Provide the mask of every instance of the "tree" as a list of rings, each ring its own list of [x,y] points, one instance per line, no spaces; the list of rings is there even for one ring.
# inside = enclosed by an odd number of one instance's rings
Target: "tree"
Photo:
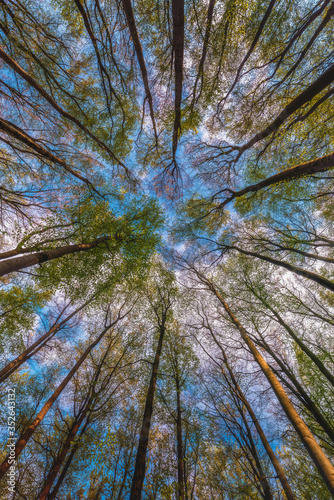
[[[334,4],[330,0],[302,1],[219,0],[158,2],[154,0],[55,0],[51,2],[0,0],[0,308],[0,376],[2,401],[0,451],[3,474],[8,467],[8,438],[17,441],[15,472],[1,478],[1,490],[8,488],[13,500],[42,498],[183,500],[244,498],[281,500],[334,494],[333,357],[332,329],[334,325],[333,140],[334,57],[332,43]]]
[[[153,405],[161,353],[162,352],[163,342],[171,309],[173,296],[175,292],[172,287],[172,279],[161,267],[158,262],[156,271],[151,278],[151,280],[156,280],[156,285],[152,284],[148,290],[147,297],[155,317],[156,327],[158,334],[158,342],[153,362],[150,380],[148,387],[141,429],[140,434],[130,496],[131,500],[140,500],[144,481],[147,449],[149,441],[149,435],[153,410]]]

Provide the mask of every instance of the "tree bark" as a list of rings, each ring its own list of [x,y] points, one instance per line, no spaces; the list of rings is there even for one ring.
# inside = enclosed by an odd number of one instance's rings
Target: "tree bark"
[[[238,158],[247,150],[253,146],[253,145],[269,136],[278,130],[283,123],[294,113],[304,105],[311,101],[313,98],[321,92],[334,81],[334,63],[329,68],[301,93],[290,102],[283,110],[267,127],[257,134],[239,149],[239,153]]]
[[[325,482],[330,492],[334,495],[334,468],[309,429],[294,407],[286,392],[269,366],[258,350],[245,329],[238,320],[220,294],[216,289],[212,283],[204,278],[204,281],[208,287],[218,299],[223,306],[226,312],[238,330],[242,338],[254,357],[266,377],[286,415],[295,429]]]
[[[49,250],[47,250],[5,260],[0,262],[0,276],[26,268],[34,265],[39,264],[73,253],[89,250],[98,246],[100,243],[111,240],[111,236],[102,236],[89,243],[77,244],[64,246]]]
[[[334,377],[325,366],[322,362],[307,346],[296,334],[292,329],[283,319],[277,311],[273,308],[261,297],[257,295],[255,291],[253,291],[254,295],[264,304],[266,308],[270,310],[274,315],[281,326],[283,326],[290,336],[296,343],[305,354],[312,360],[319,370],[327,379],[334,387]]]
[[[22,130],[22,129],[6,120],[0,117],[0,129],[7,134],[26,145],[40,156],[51,162],[60,166],[72,175],[79,179],[86,184],[96,192],[97,192],[93,185],[89,180],[84,177],[77,171],[73,169],[62,159],[58,157],[48,150],[42,146],[32,137]]]
[[[192,102],[190,106],[192,109],[196,101],[200,96],[202,91],[203,79],[203,71],[206,58],[210,35],[212,23],[213,13],[216,0],[210,0],[207,15],[206,27],[203,44],[202,53],[196,78],[194,85]],[[199,78],[201,81],[201,87],[198,98],[196,98],[196,91]]]
[[[32,76],[27,73],[24,69],[20,67],[18,63],[13,59],[0,47],[0,58],[5,62],[18,74],[41,95],[42,95],[47,102],[62,116],[70,121],[76,125],[86,134],[92,139],[103,149],[109,154],[109,156],[125,169],[127,173],[127,169],[125,166],[103,141],[99,139],[82,124],[79,120],[69,113],[64,110],[40,85],[36,82]]]
[[[334,443],[334,429],[323,415],[314,401],[309,395],[293,373],[285,365],[279,357],[275,354],[267,343],[262,338],[262,342],[258,341],[255,343],[265,350],[275,361],[280,368],[281,372],[285,374],[293,386],[285,379],[279,371],[272,366],[269,366],[275,374],[280,378],[283,383],[296,397],[313,418],[315,422],[319,425],[333,443]]]
[[[27,444],[29,440],[52,406],[69,382],[73,377],[94,347],[99,343],[107,332],[120,318],[105,328],[94,342],[88,347],[68,374],[44,405],[33,421],[21,435],[18,440],[15,446],[15,458],[16,460]],[[4,475],[10,466],[10,456],[8,455],[0,466],[0,480]]]
[[[242,70],[247,61],[253,52],[255,48],[262,33],[266,23],[271,13],[276,2],[276,0],[271,0],[262,19],[253,41],[248,51],[237,70],[235,78],[233,83],[227,94],[224,98],[225,101],[233,90],[239,79]]]
[[[234,245],[229,246],[225,244],[225,248],[235,249],[241,253],[261,259],[270,263],[284,268],[291,272],[311,280],[332,291],[334,291],[334,283],[328,279],[324,278],[313,272],[305,270],[296,266],[290,264],[286,262],[275,259],[258,253],[244,250]]]
[[[175,82],[175,114],[173,136],[173,155],[174,161],[177,148],[179,135],[181,128],[181,105],[182,97],[183,75],[184,42],[184,0],[172,0],[173,30],[173,48],[174,60]]]
[[[94,48],[95,53],[102,82],[103,87],[105,94],[109,113],[111,113],[109,96],[106,88],[105,83],[104,76],[107,79],[110,93],[115,96],[119,102],[119,99],[116,92],[111,83],[111,80],[108,72],[102,62],[97,43],[97,40],[94,34],[91,21],[89,17],[84,6],[81,2],[81,0],[74,0],[77,7],[83,19],[85,27]]]
[[[74,311],[62,321],[54,325],[50,329],[28,348],[24,351],[16,358],[6,365],[0,372],[0,383],[6,379],[24,363],[43,348],[47,341],[51,339],[63,325],[67,323],[70,319],[84,308],[88,303],[92,301],[94,297],[92,297],[78,308]]]
[[[63,447],[55,462],[50,471],[44,483],[41,493],[40,492],[39,500],[46,500],[51,497],[49,497],[49,493],[52,486],[63,463],[69,450],[76,435],[84,419],[88,409],[88,406],[86,406],[79,417],[74,421],[72,425]]]
[[[134,472],[130,496],[130,500],[140,500],[145,476],[146,457],[148,444],[151,421],[153,410],[153,404],[156,386],[157,377],[160,358],[165,330],[165,326],[163,322],[160,329],[159,339],[154,361],[152,367],[151,377],[146,399],[144,413],[137,452]]]
[[[178,468],[178,496],[179,500],[185,500],[184,474],[184,461],[183,450],[182,427],[182,416],[181,412],[180,389],[180,383],[178,371],[177,358],[176,359],[176,374],[175,381],[176,389],[177,411],[176,425],[177,429],[177,446]]]
[[[51,492],[48,497],[48,500],[55,500],[55,499],[60,488],[63,482],[66,475],[68,469],[72,461],[76,451],[77,450],[79,445],[76,443],[73,447],[60,475],[54,488]],[[85,423],[80,433],[79,438],[83,435],[89,423],[89,418],[87,418]]]
[[[132,7],[131,0],[122,0],[123,9],[125,13],[131,37],[133,42],[137,57],[141,72],[145,90],[147,100],[148,100],[151,118],[155,136],[157,141],[157,133],[153,107],[153,101],[150,89],[149,84],[146,66],[141,44],[139,38],[135,19]]]
[[[211,329],[210,327],[209,330],[216,344],[219,348],[223,356],[224,363],[228,371],[234,386],[242,401],[246,408],[257,431],[263,445],[269,457],[284,491],[286,496],[287,500],[297,500],[291,489],[283,469],[280,464],[268,441],[260,423],[257,418],[251,406],[236,379],[233,371],[228,361],[225,351]]]
[[[255,184],[246,187],[239,191],[232,192],[231,196],[226,199],[220,204],[220,208],[222,208],[235,199],[243,196],[248,193],[255,193],[266,187],[272,186],[284,182],[301,178],[305,176],[312,175],[320,172],[324,172],[334,167],[334,153],[322,157],[287,169],[286,169],[263,180]]]

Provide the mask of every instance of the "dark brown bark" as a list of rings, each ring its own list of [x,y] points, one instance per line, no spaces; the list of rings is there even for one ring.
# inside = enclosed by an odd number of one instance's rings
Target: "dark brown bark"
[[[131,447],[128,456],[127,460],[125,464],[124,471],[121,484],[117,495],[117,500],[121,500],[123,497],[123,492],[127,477],[128,477],[131,464],[132,455],[135,443],[135,442],[134,438],[131,443]]]
[[[71,427],[65,442],[61,451],[51,469],[45,481],[41,492],[38,500],[46,500],[51,497],[49,497],[49,493],[52,486],[63,463],[75,437],[86,415],[88,410],[88,406],[86,406],[78,417],[73,423]]]
[[[22,246],[27,243],[33,236],[39,236],[54,229],[63,228],[72,228],[73,226],[73,222],[66,224],[59,224],[48,226],[43,228],[39,228],[35,231],[30,232],[29,234],[22,239],[14,249],[3,252],[0,253],[0,260],[18,255],[35,251],[41,251],[44,245],[53,242],[58,241],[58,238],[51,237],[44,240],[40,240],[37,244],[34,244],[29,247]],[[76,221],[74,224],[77,224]]]
[[[323,157],[289,168],[271,176],[257,183],[246,187],[239,191],[232,192],[232,194],[220,204],[221,209],[223,207],[236,198],[243,196],[248,193],[255,193],[266,187],[272,186],[280,183],[297,179],[321,172],[325,172],[334,167],[334,154],[332,153]],[[231,191],[230,189],[225,191]]]
[[[69,467],[80,444],[76,443],[73,447],[58,479],[56,484],[54,488],[51,492],[48,497],[48,500],[55,500],[55,499],[60,488],[66,476]],[[89,418],[87,418],[83,427],[79,435],[79,438],[84,435],[86,429],[89,423]]]
[[[197,101],[201,95],[203,83],[203,73],[209,42],[210,35],[211,31],[212,22],[214,7],[217,0],[210,0],[207,15],[206,27],[203,44],[202,53],[196,78],[194,85],[192,102],[190,106],[192,109],[196,101]],[[198,97],[196,95],[197,85],[200,78],[201,82],[201,86]]]
[[[5,260],[0,263],[0,276],[28,267],[39,264],[70,254],[83,251],[86,251],[96,247],[101,243],[111,240],[111,236],[102,236],[90,243],[78,244],[64,246],[49,250],[38,252],[32,254]]]
[[[306,30],[322,13],[327,6],[331,0],[325,0],[320,7],[316,10],[312,9],[311,11],[312,13],[300,27],[295,31],[293,35],[288,41],[285,45],[284,49],[281,54],[280,54],[274,59],[276,60],[278,59],[275,69],[271,76],[268,78],[272,78],[276,73],[278,69],[282,63],[286,55],[289,51],[293,45],[303,34]]]
[[[45,481],[38,500],[47,500],[51,488],[65,459],[68,452],[72,445],[74,439],[82,423],[91,409],[96,408],[96,402],[98,394],[104,391],[108,383],[112,377],[117,367],[123,356],[125,351],[123,353],[114,367],[104,380],[97,392],[96,389],[96,385],[101,375],[102,367],[113,343],[114,339],[112,339],[109,343],[96,369],[88,388],[87,394],[82,404],[79,412],[71,426],[64,444],[53,465]],[[85,428],[89,421],[89,417],[88,415],[84,428]]]
[[[230,395],[236,407],[232,409],[231,405],[222,403],[225,412],[222,412],[215,402],[215,395],[211,394],[207,386],[207,389],[215,406],[217,412],[224,422],[228,430],[239,445],[250,467],[249,471],[253,477],[255,487],[264,500],[273,500],[273,495],[259,456],[247,418],[245,406],[231,381],[227,376],[221,365],[214,360],[215,363],[221,368],[223,377],[229,388]],[[235,412],[238,414],[242,421],[241,423]],[[245,468],[240,461],[240,467]]]
[[[238,330],[242,338],[256,360],[273,390],[287,417],[295,429],[325,482],[330,492],[334,495],[334,468],[329,460],[319,445],[308,427],[295,409],[289,397],[273,372],[254,344],[247,332],[233,313],[224,299],[211,282],[204,278],[204,282],[217,298],[224,308],[226,312]]]
[[[284,472],[277,458],[268,441],[260,423],[257,418],[250,404],[238,383],[233,371],[228,361],[225,351],[214,334],[211,328],[208,328],[212,337],[222,353],[224,362],[236,391],[246,408],[257,431],[264,447],[269,457],[284,491],[286,496],[287,500],[297,500],[291,489]]]
[[[33,421],[20,436],[15,446],[15,458],[16,460],[27,444],[29,440],[52,406],[57,399],[78,370],[89,354],[102,339],[107,332],[120,318],[118,316],[117,320],[106,327],[92,344],[90,344],[71,370],[44,405]],[[4,475],[10,466],[9,455],[8,455],[0,466],[0,480]]]
[[[269,136],[278,130],[285,121],[294,113],[304,105],[308,103],[334,81],[334,63],[329,68],[301,93],[290,102],[283,110],[267,127],[257,134],[239,149],[238,159],[242,154],[242,153],[252,147],[253,145]]]
[[[280,245],[281,244],[268,240],[262,240],[265,244],[267,243],[277,248],[274,251],[285,251],[296,253],[305,257],[312,259],[318,260],[324,262],[330,263],[334,263],[334,258],[321,256],[317,254],[313,254],[299,249],[297,248]],[[273,251],[272,249],[266,247],[269,251]]]
[[[145,90],[146,97],[149,104],[150,114],[154,131],[155,136],[157,141],[157,133],[153,107],[153,101],[150,89],[145,61],[139,37],[132,7],[131,0],[122,0],[123,8],[126,16],[129,29],[136,53],[141,72]]]
[[[332,291],[334,291],[334,283],[328,279],[324,278],[313,272],[305,270],[301,268],[292,265],[286,262],[282,261],[251,251],[247,251],[233,245],[224,247],[227,248],[234,249],[246,255],[252,256],[268,262],[275,265],[282,267],[298,275],[311,280]]]
[[[73,123],[77,126],[104,150],[108,153],[111,158],[118,164],[124,168],[128,174],[128,171],[124,164],[118,158],[110,149],[104,142],[99,139],[91,132],[75,117],[63,109],[34,79],[32,76],[27,73],[24,69],[20,67],[18,63],[13,59],[0,47],[0,57],[18,74],[41,95],[44,97],[44,98],[59,114]]]
[[[174,161],[177,148],[179,135],[181,128],[181,105],[182,97],[183,75],[184,42],[184,0],[172,0],[173,30],[173,49],[174,61],[175,83],[175,114],[173,136],[173,157]]]
[[[261,488],[256,486],[264,500],[273,500],[273,497],[271,489],[262,466],[262,464],[258,454],[258,451],[255,445],[251,430],[247,419],[245,413],[245,406],[238,400],[238,410],[246,430],[247,442],[248,440],[247,447],[250,453],[250,457],[246,448],[246,455],[249,462],[254,473],[255,477],[258,477],[258,481],[261,487]],[[253,460],[256,463],[254,468]]]
[[[322,31],[330,21],[334,14],[334,3],[332,2],[329,7],[323,19],[320,24],[317,28],[305,47],[301,52],[297,60],[293,66],[289,70],[279,84],[280,85],[293,73],[304,59],[306,54],[311,47]]]
[[[116,97],[118,101],[119,100],[117,95],[111,83],[111,80],[108,72],[102,62],[97,43],[97,40],[94,34],[89,16],[86,11],[80,0],[75,0],[75,3],[83,19],[86,30],[90,38],[94,48],[95,53],[102,82],[104,92],[106,97],[109,113],[111,113],[110,106],[110,100],[105,84],[105,77],[107,80],[110,93]]]
[[[143,419],[140,434],[133,478],[130,496],[130,500],[140,500],[145,476],[146,457],[149,439],[149,435],[153,410],[153,405],[160,358],[165,330],[165,325],[164,322],[160,325],[159,338],[154,361],[152,367],[151,377],[146,399]]]
[[[271,0],[262,19],[253,41],[248,51],[237,70],[235,78],[233,83],[227,94],[224,98],[225,101],[233,90],[239,79],[242,70],[247,61],[253,52],[257,44],[262,33],[266,23],[271,13],[276,2],[276,0]]]
[[[65,324],[75,315],[83,309],[88,303],[92,301],[94,297],[92,297],[82,305],[60,322],[54,325],[43,335],[35,342],[18,356],[4,367],[0,372],[0,383],[7,379],[11,374],[17,370],[20,366],[34,355],[40,351],[45,345],[59,330]]]
[[[185,500],[184,469],[183,443],[182,434],[182,414],[180,396],[180,381],[178,371],[177,356],[175,362],[175,371],[176,369],[175,378],[177,409],[176,425],[177,431],[177,447],[178,469],[178,496],[179,500]]]
[[[84,177],[77,171],[73,169],[62,159],[55,155],[47,149],[42,146],[32,137],[25,132],[20,128],[12,123],[0,117],[0,130],[4,132],[27,146],[41,157],[51,162],[60,166],[72,175],[79,179],[86,184],[96,192],[97,192],[93,185],[89,180]]]

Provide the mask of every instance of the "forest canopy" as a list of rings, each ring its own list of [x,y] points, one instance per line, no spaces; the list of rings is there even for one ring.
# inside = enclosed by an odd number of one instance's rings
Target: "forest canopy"
[[[334,231],[334,37],[334,3],[329,0],[188,0],[0,0],[0,385],[0,500],[326,500],[334,497]]]

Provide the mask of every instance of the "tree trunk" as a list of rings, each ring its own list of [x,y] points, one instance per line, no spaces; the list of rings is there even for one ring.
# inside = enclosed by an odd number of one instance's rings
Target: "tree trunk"
[[[300,94],[292,100],[276,118],[265,129],[258,133],[243,146],[239,149],[239,158],[244,151],[245,151],[261,140],[267,137],[279,129],[282,124],[295,112],[310,101],[334,81],[334,63],[331,66]]]
[[[58,165],[71,174],[85,183],[96,192],[98,193],[89,180],[82,176],[79,172],[75,170],[70,166],[61,158],[60,158],[47,149],[42,146],[32,137],[25,132],[20,128],[12,123],[0,117],[0,129],[8,135],[12,137],[21,142],[27,146],[38,155],[53,163]],[[1,47],[0,50],[1,53]]]
[[[322,414],[321,412],[313,400],[298,381],[296,377],[285,365],[263,339],[261,342],[256,342],[261,348],[265,349],[268,354],[276,361],[281,370],[295,387],[295,389],[285,379],[279,372],[278,370],[270,366],[273,372],[277,374],[277,375],[288,389],[292,392],[306,409],[327,435],[334,444],[334,429]]]
[[[287,270],[303,277],[311,280],[332,291],[334,291],[334,283],[331,281],[313,272],[309,271],[303,269],[290,264],[286,262],[275,259],[258,253],[244,250],[234,245],[230,246],[226,245],[225,248],[234,249],[246,255],[252,256],[278,266],[287,269]]]
[[[21,435],[18,440],[15,446],[15,460],[19,456],[40,423],[41,423],[53,404],[73,377],[94,347],[100,342],[106,333],[118,320],[117,320],[105,328],[95,341],[88,347],[68,374],[45,404],[33,421]],[[0,480],[7,471],[10,466],[10,456],[8,455],[0,466]]]
[[[41,493],[40,492],[39,500],[47,500],[49,495],[50,490],[64,461],[68,452],[77,433],[84,419],[88,409],[88,406],[86,406],[79,417],[73,423],[70,430],[63,447],[55,462],[50,471],[44,483]]]
[[[131,0],[122,0],[123,9],[126,16],[129,29],[136,53],[141,72],[145,90],[147,100],[148,100],[151,118],[155,136],[157,141],[157,133],[155,120],[154,116],[152,95],[150,90],[146,66],[143,53],[141,44],[139,38],[136,24],[132,7]]]
[[[236,198],[243,196],[248,193],[255,193],[266,187],[272,186],[281,183],[301,178],[305,176],[313,175],[321,172],[325,172],[334,167],[334,154],[333,153],[323,157],[286,169],[263,180],[255,184],[246,187],[239,191],[233,192],[230,197],[223,201],[219,207],[223,207]]]
[[[88,250],[97,247],[100,243],[111,240],[111,236],[102,236],[89,243],[69,245],[55,248],[56,249],[47,250],[5,260],[0,262],[0,276],[26,268],[34,265],[39,264],[61,257],[65,255]]]
[[[41,95],[42,95],[51,106],[62,116],[70,121],[76,125],[86,134],[92,139],[103,149],[120,165],[127,171],[126,167],[123,164],[110,149],[106,144],[99,139],[82,124],[79,120],[69,113],[64,110],[40,85],[36,82],[32,76],[27,73],[24,69],[19,66],[14,59],[12,59],[0,46],[0,57],[18,74]]]
[[[239,79],[242,70],[247,61],[253,52],[257,44],[262,33],[266,23],[271,13],[276,2],[276,0],[271,0],[269,3],[263,18],[262,19],[253,41],[250,47],[237,70],[234,82],[233,83],[227,94],[224,98],[225,101],[233,90]]]
[[[219,348],[223,356],[224,363],[228,371],[235,388],[247,410],[258,433],[262,443],[269,457],[284,491],[286,496],[287,500],[297,500],[291,489],[284,472],[277,458],[268,441],[260,423],[257,418],[251,406],[236,379],[233,371],[228,361],[225,351],[211,329],[209,328],[210,333],[214,340],[214,341]]]
[[[270,310],[274,315],[281,326],[283,326],[290,336],[296,343],[305,354],[312,360],[319,370],[327,379],[334,387],[334,377],[325,366],[322,362],[307,346],[296,334],[292,329],[283,319],[278,312],[267,303],[263,298],[258,295],[253,291],[254,295],[264,304],[266,308]]]
[[[334,468],[307,426],[295,409],[288,396],[275,375],[259,352],[245,329],[232,312],[227,304],[211,282],[205,279],[205,281],[210,290],[214,293],[222,305],[235,326],[236,326],[241,336],[253,355],[267,379],[272,388],[286,415],[300,437],[310,456],[324,480],[330,492],[334,495]]]
[[[273,500],[273,497],[270,486],[265,473],[263,469],[256,445],[255,444],[249,424],[245,414],[245,409],[246,405],[240,399],[238,406],[238,410],[246,429],[246,434],[248,441],[247,447],[251,454],[251,456],[255,463],[255,468],[250,457],[248,459],[248,454],[246,451],[246,455],[250,464],[256,475],[261,486],[262,490],[256,486],[262,497],[266,500]]]
[[[178,372],[177,357],[176,360],[176,376],[175,378],[177,402],[177,416],[176,420],[177,434],[177,446],[178,468],[178,496],[179,500],[185,500],[184,475],[184,462],[183,451],[182,428],[181,401],[180,400],[180,382]]]
[[[181,107],[182,97],[183,75],[184,42],[184,0],[172,0],[173,30],[173,47],[174,61],[175,83],[175,114],[173,136],[173,157],[175,161],[175,156],[177,147],[179,134],[181,129]]]
[[[67,460],[60,475],[56,484],[54,488],[51,492],[48,497],[48,500],[55,500],[57,494],[59,490],[66,475],[68,469],[72,461],[76,451],[77,450],[79,445],[76,443],[73,447]],[[83,435],[89,423],[89,417],[88,417],[80,433],[79,439]]]
[[[165,330],[165,326],[163,323],[160,327],[160,333],[154,361],[152,367],[151,377],[147,395],[139,441],[131,490],[130,496],[130,500],[140,500],[145,476],[146,457],[149,438],[149,434],[153,409],[153,404],[160,358]]]
[[[195,103],[198,99],[202,93],[203,79],[203,71],[206,58],[210,35],[212,23],[213,13],[216,0],[210,0],[207,15],[206,27],[203,44],[202,53],[197,74],[193,90],[193,97],[190,106],[191,110],[193,108]],[[196,99],[196,91],[199,78],[201,81],[201,87],[199,93],[199,95]]]
[[[2,382],[14,372],[25,362],[38,352],[44,347],[48,340],[50,340],[64,324],[65,324],[75,315],[85,307],[88,303],[92,301],[94,297],[92,297],[81,306],[74,311],[62,321],[58,323],[53,326],[42,336],[28,348],[24,351],[16,358],[6,365],[0,372],[0,383]]]

